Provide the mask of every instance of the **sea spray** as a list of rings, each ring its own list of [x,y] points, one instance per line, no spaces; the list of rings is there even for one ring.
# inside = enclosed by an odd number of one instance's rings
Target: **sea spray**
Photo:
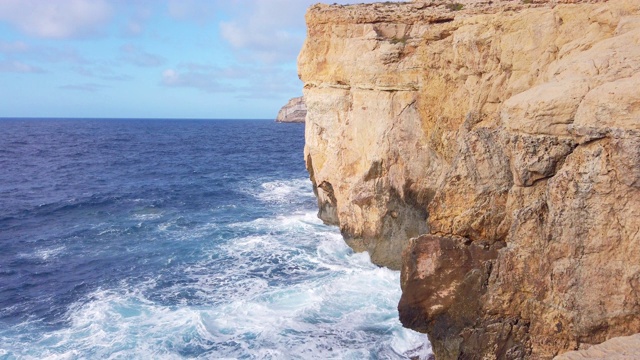
[[[3,221],[3,244],[11,244],[4,256],[14,255],[1,266],[4,308],[0,311],[0,359],[153,358],[229,358],[262,359],[299,358],[380,359],[425,358],[430,352],[425,336],[400,327],[396,307],[400,295],[399,273],[372,265],[366,253],[355,253],[347,247],[337,229],[323,225],[314,214],[315,200],[299,156],[303,142],[281,145],[304,130],[298,125],[276,125],[269,122],[196,124],[152,124],[135,122],[122,129],[129,141],[116,142],[134,156],[164,154],[163,168],[152,171],[137,161],[124,162],[112,171],[131,174],[141,171],[133,180],[119,177],[98,193],[83,189],[71,194],[57,194],[63,201],[8,215],[36,225],[28,229],[13,221]],[[243,149],[221,140],[246,132],[249,125],[257,137],[276,138],[255,149]],[[94,176],[104,168],[88,166],[83,173],[52,172],[51,177],[83,177]],[[89,123],[99,140],[110,137],[113,123]],[[59,126],[58,132],[73,134],[75,128]],[[142,135],[150,131],[156,134],[157,144]],[[88,145],[85,157],[101,156]],[[209,141],[217,141],[217,147],[206,147]],[[177,148],[167,153],[166,143]],[[281,157],[276,165],[268,159]],[[202,166],[204,160],[214,164]]]

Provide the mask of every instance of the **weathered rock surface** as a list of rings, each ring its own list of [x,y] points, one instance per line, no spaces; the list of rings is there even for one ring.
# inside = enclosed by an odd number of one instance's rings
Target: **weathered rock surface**
[[[288,103],[281,108],[276,118],[276,122],[291,123],[304,123],[307,111],[304,99],[304,97],[297,97],[289,100]]]
[[[614,338],[598,345],[593,346],[588,349],[584,350],[567,352],[554,358],[554,360],[634,360],[640,358],[640,333],[632,336],[620,337]]]
[[[640,332],[640,58],[640,2],[633,0],[493,1],[459,0],[463,9],[435,1],[342,6],[315,5],[307,12],[308,36],[298,60],[307,108],[305,159],[320,205],[319,216],[327,223],[338,225],[349,244],[357,250],[367,250],[376,264],[402,269],[403,296],[399,306],[402,323],[428,334],[438,359],[549,359],[565,351],[585,348],[613,337]]]

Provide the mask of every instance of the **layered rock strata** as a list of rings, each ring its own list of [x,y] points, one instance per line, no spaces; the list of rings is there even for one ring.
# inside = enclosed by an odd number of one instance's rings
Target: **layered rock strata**
[[[306,106],[304,101],[304,97],[297,97],[289,100],[280,110],[276,118],[275,122],[290,123],[304,123],[307,111]]]
[[[327,223],[339,226],[347,242],[356,250],[368,250],[374,263],[402,270],[403,295],[398,308],[404,325],[429,334],[437,359],[547,359],[569,350],[582,349],[616,336],[640,332],[640,90],[640,2],[634,0],[588,1],[468,1],[440,3],[429,1],[344,6],[315,5],[307,12],[308,36],[298,60],[307,108],[305,159],[320,207],[319,216]]]

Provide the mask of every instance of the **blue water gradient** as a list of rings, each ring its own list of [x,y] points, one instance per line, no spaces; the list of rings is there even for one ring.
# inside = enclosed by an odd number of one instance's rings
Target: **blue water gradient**
[[[0,326],[0,359],[161,358],[232,358],[251,359],[314,358],[377,359],[426,358],[431,350],[424,336],[402,328],[397,318],[396,305],[400,295],[399,274],[370,264],[367,254],[355,254],[345,245],[337,229],[323,225],[314,215],[315,202],[303,163],[304,124],[277,124],[270,121],[72,120],[5,120],[0,120]]]

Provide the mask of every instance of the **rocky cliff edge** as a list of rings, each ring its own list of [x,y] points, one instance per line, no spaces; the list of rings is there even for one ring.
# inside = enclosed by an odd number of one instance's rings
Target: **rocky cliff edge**
[[[308,35],[298,60],[307,108],[305,160],[318,198],[319,215],[325,222],[339,226],[347,242],[357,250],[367,250],[375,263],[401,270],[403,294],[398,308],[404,325],[429,334],[437,359],[547,359],[569,350],[582,349],[614,337],[640,332],[640,90],[640,2],[633,0],[589,1],[475,1],[448,2],[424,1],[344,6],[315,5],[307,12]]]
[[[307,111],[304,100],[304,97],[296,97],[289,100],[280,110],[276,118],[275,122],[290,123],[304,123]]]

